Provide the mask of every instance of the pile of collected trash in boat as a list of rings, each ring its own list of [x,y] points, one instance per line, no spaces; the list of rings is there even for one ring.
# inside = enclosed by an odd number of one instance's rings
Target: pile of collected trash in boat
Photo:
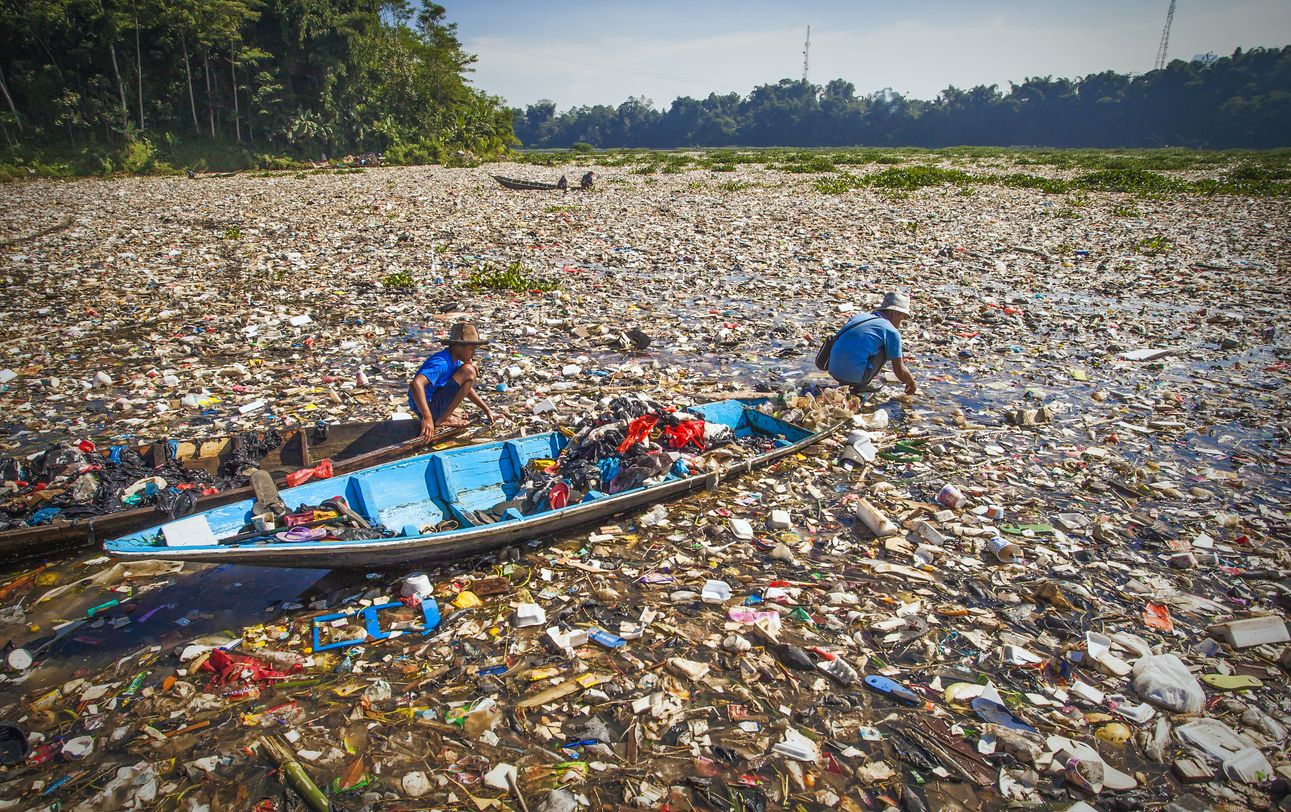
[[[659,483],[670,477],[685,477],[704,470],[717,470],[721,463],[733,459],[737,451],[717,451],[735,440],[734,430],[726,424],[704,420],[700,415],[673,407],[666,407],[645,396],[625,396],[613,399],[604,413],[583,418],[572,426],[573,435],[555,460],[531,459],[526,466],[526,477],[518,494],[486,511],[472,514],[483,524],[499,520],[508,509],[517,509],[522,516],[546,509],[557,509],[605,494],[614,494]],[[739,447],[752,452],[754,443],[769,448],[777,441],[770,437],[749,434]]]
[[[177,441],[162,442],[163,460],[146,459],[135,446],[116,445],[100,450],[88,439],[76,445],[59,444],[29,458],[0,457],[0,530],[40,526],[57,520],[64,521],[98,516],[148,504],[173,517],[191,512],[199,495],[210,495],[245,482],[238,463],[243,467],[253,465],[264,452],[280,443],[276,430],[259,433],[247,432],[263,450],[257,455],[241,455],[236,463],[223,465],[214,475],[203,468],[184,467],[176,457]]]

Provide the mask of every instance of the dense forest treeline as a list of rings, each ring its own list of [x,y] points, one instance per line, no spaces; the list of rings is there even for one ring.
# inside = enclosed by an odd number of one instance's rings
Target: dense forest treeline
[[[1003,92],[995,85],[961,89],[949,87],[932,100],[912,99],[887,89],[859,97],[852,83],[838,78],[822,86],[791,79],[756,87],[748,96],[711,94],[706,98],[677,97],[666,111],[656,110],[648,99],[631,98],[619,105],[582,106],[557,114],[555,103],[544,101],[512,111],[516,136],[527,147],[568,147],[580,142],[599,147],[780,146],[985,146],[1263,148],[1291,145],[1291,48],[1238,50],[1230,57],[1171,62],[1166,68],[1135,76],[1106,71],[1076,79],[1029,78]]]
[[[912,99],[887,89],[862,96],[842,78],[820,86],[788,79],[754,88],[751,93],[678,98],[664,111],[637,97],[616,106],[582,106],[559,114],[551,101],[512,111],[466,79],[476,58],[464,51],[442,5],[412,0],[0,0],[0,175],[154,170],[206,164],[212,168],[289,165],[289,160],[375,151],[401,163],[483,160],[502,155],[512,146],[569,147],[581,142],[600,147],[877,146],[1027,145],[1061,147],[1127,147],[1264,148],[1291,145],[1291,48],[1238,50],[1230,57],[1182,62],[1138,76],[1105,72],[1074,79],[1031,78],[1002,92],[995,86],[948,88],[932,100]],[[38,160],[63,156],[56,169],[36,171]]]
[[[464,150],[482,157],[499,154],[515,143],[509,113],[499,100],[471,87],[463,77],[475,59],[463,51],[443,6],[405,0],[0,0],[0,129],[11,151],[25,147],[81,149],[143,145],[142,159],[180,143],[317,158],[323,153],[388,151],[410,160],[437,160]]]

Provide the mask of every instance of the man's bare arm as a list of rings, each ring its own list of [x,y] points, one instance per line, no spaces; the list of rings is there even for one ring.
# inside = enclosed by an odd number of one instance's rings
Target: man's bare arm
[[[905,394],[912,395],[917,392],[917,386],[913,377],[905,365],[903,358],[891,360],[893,371],[897,378],[905,384]]]

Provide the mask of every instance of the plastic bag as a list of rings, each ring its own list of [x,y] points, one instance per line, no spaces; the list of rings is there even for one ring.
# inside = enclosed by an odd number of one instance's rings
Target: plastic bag
[[[1181,713],[1196,713],[1201,711],[1206,698],[1201,686],[1175,654],[1162,654],[1142,657],[1134,664],[1132,673],[1133,687],[1138,695],[1152,704]]]

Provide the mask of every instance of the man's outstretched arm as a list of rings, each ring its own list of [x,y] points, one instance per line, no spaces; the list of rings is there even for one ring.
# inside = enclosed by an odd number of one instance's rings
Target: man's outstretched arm
[[[912,395],[917,392],[917,386],[913,377],[905,365],[904,358],[896,358],[891,361],[893,371],[897,378],[905,384],[905,394]]]

